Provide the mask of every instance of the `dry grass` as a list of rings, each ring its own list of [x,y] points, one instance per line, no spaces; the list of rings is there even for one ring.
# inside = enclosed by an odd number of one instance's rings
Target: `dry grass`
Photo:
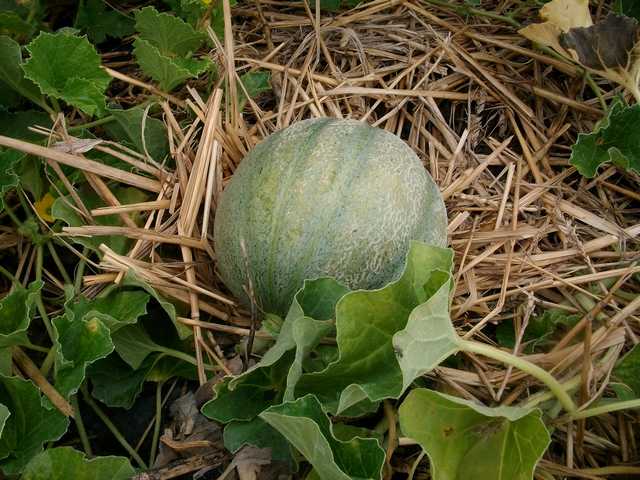
[[[609,167],[593,179],[583,179],[567,161],[579,132],[590,131],[603,112],[600,101],[621,93],[605,83],[590,86],[578,68],[532,48],[507,21],[480,15],[461,17],[451,9],[423,1],[374,1],[340,14],[317,14],[304,2],[264,0],[233,9],[233,26],[211,51],[222,76],[207,100],[190,88],[177,98],[140,81],[134,66],[109,71],[119,88],[130,87],[140,94],[159,94],[175,169],[150,162],[144,152],[135,153],[113,146],[121,159],[146,166],[136,174],[111,169],[82,158],[81,154],[50,148],[18,146],[50,161],[83,169],[105,206],[89,212],[78,196],[74,202],[90,223],[94,215],[118,214],[127,219],[124,228],[90,227],[65,229],[68,235],[120,234],[137,240],[127,256],[119,256],[104,246],[99,270],[84,277],[87,293],[93,294],[131,269],[165,295],[190,306],[191,318],[181,320],[194,328],[197,355],[224,365],[224,354],[202,328],[242,336],[252,333],[249,313],[238,308],[215,276],[215,254],[211,247],[211,225],[219,195],[247,151],[268,134],[304,118],[326,116],[361,119],[399,135],[413,148],[442,190],[448,205],[450,243],[456,254],[456,286],[452,313],[460,335],[491,343],[496,323],[513,323],[519,340],[514,353],[521,354],[522,333],[531,315],[554,307],[582,315],[582,320],[549,352],[525,356],[567,383],[580,385],[580,404],[589,404],[607,385],[612,366],[622,352],[638,342],[638,272],[638,176]],[[539,478],[608,478],[628,464],[639,459],[636,412],[608,414],[591,420],[560,424],[553,434],[554,443],[538,468]],[[430,377],[458,395],[503,405],[537,401],[535,383],[524,374],[471,355],[464,370],[440,367]],[[273,92],[249,101],[243,112],[237,112],[238,76],[253,69],[271,71]],[[121,206],[101,178],[116,180],[154,193],[150,202]],[[392,462],[400,471],[407,468],[406,450],[399,448]],[[51,133],[52,142],[70,140],[61,121]],[[520,6],[520,1],[496,2],[496,13]],[[132,211],[147,215],[143,226],[130,225]],[[534,18],[534,10],[521,10],[521,18]],[[191,125],[183,124],[188,111],[196,118]],[[180,245],[178,249],[159,249],[164,243]],[[3,242],[13,242],[10,233],[2,233]],[[200,369],[200,383],[207,381],[204,369]]]

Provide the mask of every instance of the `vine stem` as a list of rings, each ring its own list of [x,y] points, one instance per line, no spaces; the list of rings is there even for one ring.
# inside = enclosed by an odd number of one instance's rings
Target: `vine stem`
[[[155,421],[151,447],[150,454],[149,465],[153,466],[156,457],[156,453],[158,446],[159,439],[161,426],[162,406],[162,388],[164,384],[163,382],[158,382],[156,386],[156,404]]]
[[[502,362],[517,368],[543,382],[554,394],[568,413],[573,414],[576,412],[577,408],[574,402],[561,384],[548,372],[534,364],[512,354],[503,351],[496,348],[479,342],[460,339],[458,343],[459,347],[463,351],[479,354]]]
[[[64,282],[67,284],[72,284],[72,281],[57,252],[54,247],[54,243],[50,241],[46,242],[47,247],[56,266],[60,272],[63,277]]]
[[[552,392],[544,391],[528,398],[525,402],[520,405],[524,408],[534,408],[543,403],[555,397],[555,396]],[[562,388],[567,392],[573,391],[579,387],[581,382],[581,377],[582,376],[578,375],[565,382],[561,383]]]
[[[83,124],[72,126],[68,128],[68,132],[75,132],[80,131],[84,129],[89,129],[94,127],[99,126],[115,121],[116,119],[114,115],[109,115],[94,121]]]
[[[79,407],[79,403],[77,399],[77,395],[71,395],[70,402],[74,411],[74,419],[76,423],[76,427],[84,450],[88,457],[92,457],[93,453],[91,447]]]
[[[450,3],[448,0],[427,0],[428,3],[451,9],[462,15],[472,15],[481,16],[504,22],[516,28],[520,28],[522,24],[510,16],[501,15],[493,12],[465,5],[459,5]]]
[[[608,108],[606,101],[603,96],[601,90],[593,78],[589,71],[584,71],[584,77],[587,83],[596,95],[602,108],[605,113],[607,112]]]
[[[54,364],[56,356],[56,349],[53,345],[49,350],[45,358],[40,367],[40,371],[42,375],[47,376]]]
[[[36,306],[40,314],[48,334],[52,343],[55,343],[55,338],[51,321],[47,313],[42,297],[42,293],[40,292],[36,300]],[[37,245],[36,256],[36,281],[42,282],[43,260],[43,246],[41,245]]]
[[[608,413],[629,409],[640,408],[640,398],[626,401],[616,402],[575,412],[570,415],[570,419],[573,420],[584,419]]]
[[[95,402],[88,392],[86,387],[84,384],[81,388],[83,399],[92,409],[120,444],[129,454],[143,469],[147,469],[147,466],[138,453],[133,448],[113,423],[100,407]]]
[[[89,252],[89,248],[85,246],[82,251],[82,254],[80,260],[77,265],[76,271],[74,275],[75,276],[74,281],[74,289],[77,295],[81,293],[82,282],[85,269],[86,265],[86,259]]]
[[[195,366],[199,365],[195,357],[183,352],[169,348],[162,348],[162,352],[168,356],[184,361]],[[205,370],[211,371],[215,371],[220,370],[220,366],[214,365],[204,364]]]
[[[427,452],[423,449],[416,459],[411,468],[409,473],[408,480],[413,480],[414,478],[415,473],[419,465],[423,459]]]
[[[0,274],[4,275],[12,284],[16,285],[20,285],[20,283],[10,271],[6,269],[1,265],[0,266]]]

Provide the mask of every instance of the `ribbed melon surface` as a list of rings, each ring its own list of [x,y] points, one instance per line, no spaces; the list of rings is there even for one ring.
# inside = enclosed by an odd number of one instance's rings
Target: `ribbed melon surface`
[[[447,224],[445,207],[437,187],[413,151],[395,135],[358,121],[323,118],[303,121],[271,135],[253,149],[241,163],[222,195],[216,214],[214,229],[214,244],[219,272],[226,285],[241,301],[248,302],[244,287],[250,274],[256,300],[265,312],[285,314],[295,293],[306,279],[331,276],[353,289],[381,287],[401,274],[410,240],[418,240],[438,246],[445,246]],[[246,257],[240,246],[244,239]]]

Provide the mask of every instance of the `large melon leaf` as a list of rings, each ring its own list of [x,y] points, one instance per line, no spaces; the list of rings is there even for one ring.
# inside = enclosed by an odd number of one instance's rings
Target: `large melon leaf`
[[[353,292],[344,296],[336,306],[336,326],[339,357],[323,371],[304,374],[296,386],[296,396],[313,393],[332,414],[341,413],[364,400],[377,401],[387,398],[397,398],[416,377],[429,371],[457,350],[457,337],[449,319],[448,309],[451,280],[452,254],[449,250],[415,242],[410,250],[405,270],[400,279],[379,290]]]
[[[59,439],[65,432],[70,421],[58,410],[46,408],[43,404],[43,398],[39,390],[32,382],[15,377],[0,375],[0,403],[7,408],[2,409],[5,421],[4,427],[0,433],[0,471],[9,476],[19,474],[32,457],[41,452],[45,443]],[[5,415],[8,409],[10,416]]]
[[[33,458],[26,468],[22,480],[63,480],[73,478],[77,480],[124,480],[129,479],[135,474],[135,470],[131,465],[128,459],[124,457],[114,456],[97,457],[90,459],[86,458],[84,454],[70,447],[57,447],[45,451]]]
[[[376,439],[355,437],[347,441],[338,440],[333,432],[332,424],[316,398],[311,394],[292,402],[287,402],[270,408],[259,416],[285,436],[313,466],[318,476],[325,480],[379,479],[385,457],[384,452]]]
[[[503,480],[529,480],[533,478],[533,470],[550,442],[550,436],[542,420],[540,411],[514,407],[487,407],[465,400],[426,389],[416,389],[411,392],[400,407],[399,415],[402,432],[419,443],[429,456],[433,480],[455,480],[465,478],[475,478]]]

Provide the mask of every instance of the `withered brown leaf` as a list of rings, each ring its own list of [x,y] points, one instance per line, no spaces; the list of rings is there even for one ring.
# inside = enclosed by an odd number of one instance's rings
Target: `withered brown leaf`
[[[579,61],[584,66],[597,70],[605,70],[609,68],[628,68],[633,60],[630,56],[640,37],[640,27],[636,19],[611,13],[603,20],[591,26],[571,28],[567,33],[560,34],[560,42],[563,47],[575,51]]]

